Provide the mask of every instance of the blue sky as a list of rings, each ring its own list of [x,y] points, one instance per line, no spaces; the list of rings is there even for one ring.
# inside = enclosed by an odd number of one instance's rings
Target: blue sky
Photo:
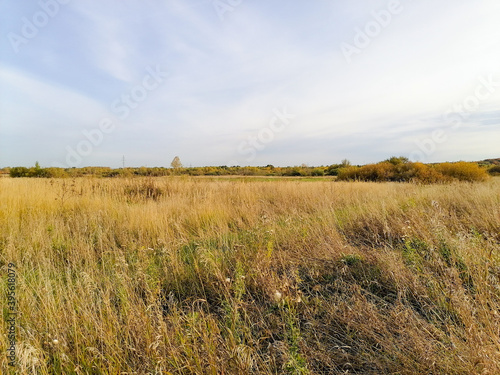
[[[330,165],[345,158],[360,164],[382,160],[397,154],[426,162],[482,159],[500,156],[500,2],[493,0],[350,1],[346,0],[285,1],[245,0],[108,0],[58,0],[24,1],[0,1],[0,167],[39,164],[43,166],[77,166],[94,165],[120,167],[124,155],[126,166],[168,166],[176,154],[185,165]]]

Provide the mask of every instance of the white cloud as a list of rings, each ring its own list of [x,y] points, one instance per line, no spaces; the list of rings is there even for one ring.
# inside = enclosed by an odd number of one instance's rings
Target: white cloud
[[[83,95],[70,88],[60,86],[50,82],[45,82],[20,71],[0,65],[0,94],[2,110],[0,112],[3,130],[28,131],[42,125],[46,126],[49,132],[52,127],[51,123],[58,123],[58,121],[65,121],[65,127],[71,128],[78,125],[93,124],[98,116],[106,112],[106,108],[93,99]],[[18,121],[23,118],[30,118],[30,123]],[[29,137],[29,133],[24,134]]]
[[[107,3],[87,2],[84,3],[76,2],[71,4],[73,11],[79,14],[80,18],[84,19],[82,26],[84,30],[80,35],[86,50],[86,57],[90,63],[101,69],[111,76],[126,82],[133,82],[134,78],[133,64],[130,64],[131,60],[135,58],[136,49],[135,43],[130,41],[135,31],[117,17],[114,13],[113,8],[109,8]],[[121,6],[127,7],[129,5],[123,2]]]
[[[389,150],[412,148],[414,140],[442,126],[444,112],[474,92],[480,76],[496,75],[500,80],[500,30],[498,26],[500,4],[495,0],[402,1],[404,10],[348,65],[340,49],[340,42],[352,42],[356,27],[362,28],[372,18],[371,11],[387,8],[387,0],[366,4],[346,2],[276,3],[261,1],[245,1],[221,22],[210,1],[191,1],[171,0],[161,3],[149,0],[141,2],[73,2],[68,5],[69,10],[43,32],[54,40],[65,37],[64,16],[70,21],[71,32],[79,42],[71,50],[51,48],[41,51],[34,42],[27,46],[30,57],[39,57],[44,64],[13,58],[8,65],[19,65],[18,70],[3,68],[0,72],[0,95],[5,98],[0,117],[11,131],[23,132],[41,125],[51,133],[95,125],[110,106],[98,104],[104,100],[112,100],[141,82],[147,66],[161,65],[171,75],[158,89],[149,93],[147,98],[120,126],[112,150],[124,149],[131,155],[148,155],[137,144],[147,144],[149,149],[175,148],[177,154],[188,153],[193,164],[214,161],[225,163],[242,139],[267,125],[273,109],[285,107],[298,118],[261,154],[256,161],[273,163],[309,159],[324,164],[341,152],[360,153],[359,160],[377,158]],[[493,125],[485,132],[483,123],[473,126],[466,121],[462,130],[436,153],[436,157],[456,156],[459,152],[451,146],[472,134],[489,139],[467,147],[468,155],[494,152],[495,147],[491,140],[498,128]],[[54,60],[60,66],[71,64],[72,80],[63,74],[43,80],[45,66],[50,66]],[[500,89],[477,108],[478,113],[499,110]],[[94,88],[101,73],[110,78],[108,91],[103,95]],[[89,160],[110,154],[96,150]],[[334,142],[341,142],[334,152],[327,149]],[[381,143],[369,148],[370,139]]]

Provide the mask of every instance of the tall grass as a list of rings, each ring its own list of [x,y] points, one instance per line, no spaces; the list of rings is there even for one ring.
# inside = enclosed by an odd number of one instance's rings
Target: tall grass
[[[2,295],[5,295],[8,262],[17,265],[17,373],[22,374],[336,374],[500,374],[500,180],[495,177],[484,183],[422,186],[392,183],[373,183],[218,180],[174,177],[166,178],[46,180],[1,178],[0,183],[0,260]],[[1,334],[1,373],[9,373],[6,356],[7,335]],[[6,303],[2,297],[2,327],[6,327]]]

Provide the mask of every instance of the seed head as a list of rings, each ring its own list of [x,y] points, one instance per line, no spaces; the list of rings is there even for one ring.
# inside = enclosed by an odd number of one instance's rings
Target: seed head
[[[280,299],[281,301],[282,295],[279,291],[275,291],[274,296],[275,300],[279,301]]]

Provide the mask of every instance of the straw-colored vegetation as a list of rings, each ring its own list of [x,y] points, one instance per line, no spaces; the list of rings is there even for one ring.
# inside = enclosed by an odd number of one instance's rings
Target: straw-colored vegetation
[[[112,169],[108,167],[57,168],[56,167],[42,168],[37,161],[34,167],[7,167],[0,170],[0,176],[7,175],[14,177],[61,178],[94,177],[124,177],[128,178],[136,176],[151,177],[177,176],[181,175],[194,176],[256,176],[279,177],[304,177],[337,176],[341,180],[373,181],[378,182],[386,181],[401,182],[434,183],[446,183],[454,181],[485,181],[489,175],[496,175],[500,173],[500,159],[490,159],[479,162],[464,162],[429,164],[409,161],[407,157],[392,157],[382,162],[360,166],[353,166],[346,158],[339,164],[333,164],[329,166],[310,167],[304,164],[300,166],[290,167],[275,167],[271,165],[257,167],[245,166],[218,166],[194,167],[184,168],[177,156],[172,163],[173,168],[157,167],[148,167]]]
[[[447,183],[459,181],[464,181],[471,182],[487,180],[489,176],[487,170],[476,163],[464,162],[448,163],[441,163],[433,165],[429,165],[417,162],[411,162],[394,157],[386,161],[375,164],[370,164],[362,166],[352,166],[340,169],[338,175],[338,179],[346,181],[350,180],[383,182],[384,181],[409,182],[424,183]]]
[[[500,374],[500,180],[494,177],[485,182],[442,185],[316,181],[257,181],[249,179],[200,179],[183,177],[116,179],[0,179],[0,246],[1,292],[5,296],[8,263],[17,264],[17,374],[480,374]],[[9,373],[6,356],[7,334],[0,335],[0,373]],[[2,296],[2,327],[6,327],[6,302]]]

